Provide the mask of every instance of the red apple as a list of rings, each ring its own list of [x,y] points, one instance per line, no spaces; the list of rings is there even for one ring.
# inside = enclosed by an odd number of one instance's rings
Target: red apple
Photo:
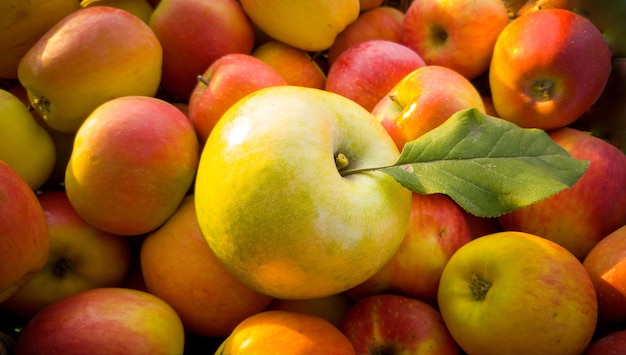
[[[356,300],[369,296],[385,292],[393,292],[419,299],[435,306],[440,276],[447,262],[457,249],[472,239],[469,227],[462,209],[448,196],[440,194],[425,195],[413,194],[411,214],[404,238],[398,250],[390,261],[372,277],[363,283],[346,292]]]
[[[193,195],[188,195],[179,208],[162,227],[148,235],[142,243],[140,252],[141,268],[147,290],[167,302],[179,314],[186,330],[192,333],[209,337],[226,336],[244,319],[263,310],[273,298],[249,289],[232,276],[217,259],[205,241],[198,225]]]
[[[374,107],[371,111],[393,139],[400,151],[406,143],[418,138],[432,129],[437,127],[459,110],[470,108],[475,108],[484,113],[485,111],[483,100],[479,92],[469,80],[454,70],[439,65],[426,65],[415,70],[408,74],[393,87]]]
[[[327,52],[327,57],[328,63],[330,66],[343,51],[355,44],[369,40],[386,40],[398,43],[401,43],[402,23],[405,14],[396,7],[386,6],[380,6],[360,13],[356,20],[350,24],[341,32],[336,37],[333,43]]]
[[[205,142],[213,127],[230,106],[245,96],[261,88],[280,85],[287,85],[287,83],[275,69],[261,60],[249,54],[237,53],[232,53],[223,56],[214,61],[200,77],[189,99],[188,114],[201,143]]]
[[[235,0],[161,0],[150,17],[149,23],[163,47],[163,66],[161,88],[178,100],[186,102],[197,83],[197,77],[206,71],[209,66],[221,56],[231,53],[251,53],[254,43],[254,30],[250,21],[243,11],[239,2]]]
[[[421,57],[416,53],[404,45],[386,40],[371,40],[355,44],[343,52],[337,58],[329,69],[325,89],[327,91],[342,95],[356,102],[369,111],[402,79],[414,70],[425,65]]]
[[[159,355],[182,354],[184,349],[184,330],[181,320],[173,309],[166,302],[151,294],[140,291],[122,288],[99,288],[78,293],[60,300],[39,311],[25,326],[16,343],[14,355],[40,354],[43,348],[48,355],[97,354],[134,354]]]
[[[14,293],[45,266],[49,248],[49,233],[44,212],[34,192],[23,178],[12,168],[4,162],[0,160],[0,227],[2,234],[0,241],[0,302],[5,300]]]
[[[440,313],[434,308],[426,303],[414,298],[392,294],[379,294],[359,300],[348,311],[340,323],[339,328],[352,343],[357,354],[429,354],[452,355],[460,353],[460,349],[448,331]]]
[[[626,329],[621,329],[610,332],[594,340],[587,348],[583,353],[583,355],[608,355],[612,354],[615,355],[622,354],[626,353]]]
[[[162,225],[178,207],[192,185],[199,159],[199,146],[196,134],[190,121],[178,108],[160,99],[140,96],[128,96],[111,100],[94,110],[77,132],[72,153],[66,170],[65,183],[68,198],[76,211],[84,220],[100,230],[119,235],[138,235],[150,232]]]
[[[582,131],[566,127],[549,132],[550,137],[575,158],[589,161],[589,167],[582,177],[570,188],[564,190],[555,195],[528,206],[499,217],[499,221],[505,230],[521,231],[544,237],[563,246],[583,261],[587,254],[599,241],[618,228],[626,224],[626,189],[624,183],[626,179],[626,155],[614,146],[609,143]]]
[[[590,276],[595,288],[598,299],[598,305],[599,319],[603,321],[613,322],[626,321],[626,224],[600,240],[590,251],[584,259],[583,264]]]
[[[50,235],[50,245],[46,266],[4,302],[0,303],[0,307],[25,319],[29,319],[45,306],[70,295],[93,288],[121,286],[129,270],[132,258],[130,244],[127,238],[100,231],[81,219],[71,205],[64,191],[47,191],[37,196],[44,211]]]
[[[489,72],[489,80],[494,107],[500,117],[523,127],[532,127],[547,130],[563,127],[572,123],[591,107],[603,92],[611,71],[611,53],[607,42],[594,24],[581,15],[569,10],[553,8],[529,13],[514,20],[502,31],[495,46]]]
[[[402,43],[416,51],[430,65],[441,65],[454,70],[469,79],[473,79],[486,72],[489,66],[494,46],[499,35],[509,22],[508,12],[502,0],[413,0],[407,10],[403,22]]]

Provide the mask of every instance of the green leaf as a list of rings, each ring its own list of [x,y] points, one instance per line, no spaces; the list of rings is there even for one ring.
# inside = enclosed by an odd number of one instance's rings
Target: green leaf
[[[524,129],[510,122],[486,115],[475,109],[468,109],[457,112],[436,129],[405,145],[397,162],[392,166],[379,168],[411,191],[422,194],[442,193],[448,195],[470,214],[486,217],[496,217],[547,198],[572,185],[583,175],[588,166],[588,161],[574,159],[568,152],[553,141],[545,131],[537,129]]]

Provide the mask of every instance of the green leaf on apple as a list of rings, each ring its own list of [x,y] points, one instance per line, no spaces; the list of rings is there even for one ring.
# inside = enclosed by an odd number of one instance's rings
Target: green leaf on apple
[[[483,217],[495,217],[529,205],[551,196],[573,185],[587,170],[589,162],[573,158],[567,151],[552,140],[545,131],[538,129],[525,129],[505,120],[484,114],[475,109],[467,109],[456,113],[440,126],[415,140],[406,144],[397,162],[393,165],[376,169],[390,175],[401,184],[415,193],[426,194],[440,193],[448,195],[469,213]],[[357,170],[343,170],[342,175],[347,175]]]

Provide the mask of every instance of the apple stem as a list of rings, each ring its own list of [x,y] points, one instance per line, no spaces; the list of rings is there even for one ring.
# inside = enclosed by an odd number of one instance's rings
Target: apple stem
[[[547,79],[545,80],[539,80],[535,82],[533,86],[533,90],[537,93],[541,100],[546,101],[550,99],[553,90],[553,86],[554,86],[552,81]]]
[[[201,75],[198,75],[197,78],[198,82],[199,82],[207,86],[208,86],[209,83],[210,82]]]
[[[347,167],[349,164],[349,160],[346,155],[342,153],[338,153],[335,157],[335,161],[337,169],[340,171]]]
[[[489,283],[479,278],[476,273],[472,272],[472,277],[470,285],[473,294],[475,299],[479,301],[484,301],[491,286]]]

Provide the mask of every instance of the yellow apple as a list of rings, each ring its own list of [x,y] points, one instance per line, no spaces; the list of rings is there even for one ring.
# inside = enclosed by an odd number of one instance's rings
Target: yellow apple
[[[17,78],[19,62],[27,51],[35,44],[44,33],[66,16],[81,8],[77,0],[3,0],[0,4],[0,54],[0,78]]]
[[[10,92],[0,89],[0,159],[16,170],[34,191],[40,188],[46,181],[54,169],[56,157],[55,145],[49,133],[40,125],[36,121],[22,101]]]
[[[358,17],[360,9],[360,0],[311,0],[307,1],[275,0],[262,1],[250,0],[242,0],[241,4],[244,10],[254,24],[262,31],[272,38],[300,49],[313,52],[326,50],[331,46],[336,36]]]
[[[26,88],[31,103],[51,128],[66,133],[75,132],[90,113],[99,105],[112,98],[133,95],[152,96],[156,94],[161,79],[162,49],[158,39],[147,24],[127,11],[107,6],[95,6],[80,9],[63,19],[38,40],[23,57],[18,68],[18,80]]]

